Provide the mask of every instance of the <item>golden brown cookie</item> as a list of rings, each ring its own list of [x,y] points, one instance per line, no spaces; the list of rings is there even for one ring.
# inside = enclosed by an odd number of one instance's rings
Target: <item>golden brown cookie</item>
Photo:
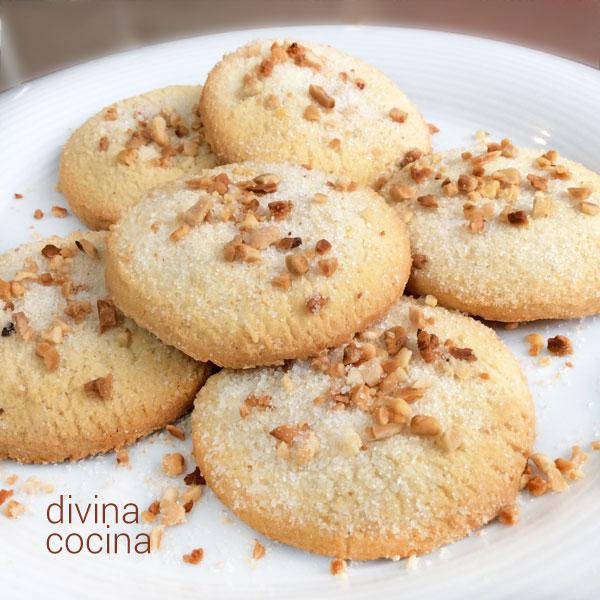
[[[104,284],[105,233],[73,233],[69,238],[54,237],[19,247],[0,256],[0,305],[5,309],[1,312],[0,362],[3,366],[0,381],[0,458],[12,458],[22,462],[43,463],[77,459],[125,445],[173,421],[189,409],[196,391],[210,373],[210,368],[165,345],[121,314],[107,296]]]
[[[353,342],[309,361],[296,361],[289,366],[241,371],[224,370],[210,378],[197,397],[192,417],[194,452],[199,466],[213,492],[241,519],[265,535],[303,549],[341,558],[371,559],[422,554],[463,537],[515,505],[521,478],[534,438],[534,406],[517,361],[491,329],[464,315],[404,299],[378,324],[359,335]]]
[[[201,86],[176,85],[159,89],[120,101],[104,109],[84,123],[71,137],[65,145],[61,156],[59,186],[75,214],[92,229],[106,229],[112,224],[149,189],[175,179],[193,171],[214,166],[218,163],[205,141],[198,109]]]
[[[414,147],[426,151],[430,150],[430,133],[427,125],[417,110],[395,83],[378,70],[358,59],[325,45],[287,41],[262,40],[248,44],[225,56],[210,72],[202,93],[201,106],[207,139],[218,156],[225,162],[250,160],[285,161],[308,165],[367,184],[372,184],[382,172],[408,149]]]
[[[600,176],[580,164],[565,159],[553,151],[518,148],[505,139],[501,144],[489,144],[489,151],[455,150],[409,162],[404,161],[381,192],[405,220],[409,229],[414,262],[408,288],[413,294],[434,294],[441,304],[492,320],[505,321],[528,321],[542,319],[579,317],[600,312]]]
[[[410,253],[405,226],[397,215],[374,191],[290,164],[247,163],[220,167],[154,190],[129,212],[110,234],[107,261],[107,285],[117,305],[129,316],[163,340],[199,360],[209,360],[221,366],[241,368],[312,355],[327,346],[339,344],[385,313],[401,296],[410,268]]]

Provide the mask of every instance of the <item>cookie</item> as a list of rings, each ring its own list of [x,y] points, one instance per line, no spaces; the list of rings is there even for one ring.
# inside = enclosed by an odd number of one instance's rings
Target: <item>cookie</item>
[[[195,394],[210,372],[210,367],[195,362],[175,349],[166,346],[121,314],[107,296],[104,284],[105,233],[74,233],[67,238],[54,237],[19,247],[0,256],[0,330],[0,363],[3,367],[0,382],[0,459],[10,458],[27,463],[44,463],[78,459],[128,444],[178,418],[190,408]]]
[[[513,512],[521,478],[534,439],[534,407],[519,364],[491,329],[461,314],[403,299],[381,322],[359,335],[354,341],[309,361],[294,361],[291,365],[242,371],[224,370],[210,378],[197,397],[192,417],[194,453],[206,481],[227,507],[256,530],[274,539],[310,551],[341,558],[366,559],[419,555],[461,538],[498,515]]]
[[[247,45],[224,57],[211,71],[204,86],[200,105],[206,129],[206,137],[216,154],[225,162],[250,160],[287,161],[304,164],[366,184],[372,184],[386,167],[413,147],[426,151],[430,149],[430,129],[415,107],[395,83],[378,70],[358,59],[325,45],[287,41],[262,40]]]
[[[60,161],[59,187],[73,211],[91,229],[107,229],[148,190],[194,171],[215,166],[218,162],[205,141],[198,109],[201,86],[177,85],[156,90],[120,101],[104,109],[84,123],[65,144]]]
[[[513,322],[578,317],[600,312],[600,270],[597,263],[600,250],[600,176],[579,164],[559,156],[556,152],[514,147],[508,139],[499,144],[492,143],[483,151],[453,150],[433,157],[419,158],[414,152],[407,157],[381,192],[405,220],[409,229],[414,262],[408,288],[413,294],[434,294],[441,304],[492,320]]]
[[[343,342],[386,312],[401,296],[410,268],[410,253],[405,226],[392,208],[373,190],[329,178],[323,173],[288,164],[247,163],[220,167],[151,191],[145,199],[130,210],[123,220],[111,230],[107,256],[107,286],[117,305],[137,323],[194,358],[234,368],[242,368],[313,355],[328,346]]]

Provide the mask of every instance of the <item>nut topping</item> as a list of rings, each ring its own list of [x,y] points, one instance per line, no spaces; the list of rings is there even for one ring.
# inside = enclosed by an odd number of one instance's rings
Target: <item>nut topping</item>
[[[395,122],[399,123],[403,123],[405,122],[408,115],[408,113],[398,108],[393,108],[389,111],[389,115],[391,119]]]
[[[332,109],[335,105],[335,100],[328,94],[325,91],[322,87],[317,85],[311,84],[309,87],[309,93],[312,98],[322,106],[327,109]]]
[[[84,384],[84,391],[91,396],[96,396],[103,400],[107,400],[111,398],[112,394],[113,377],[110,373],[105,376],[94,379]]]
[[[410,426],[410,430],[413,434],[425,437],[434,437],[440,435],[442,432],[442,427],[438,420],[434,416],[420,415],[416,415],[411,419]]]

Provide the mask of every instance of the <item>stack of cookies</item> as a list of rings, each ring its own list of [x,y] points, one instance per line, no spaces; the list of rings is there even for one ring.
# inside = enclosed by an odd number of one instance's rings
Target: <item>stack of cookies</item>
[[[17,367],[0,380],[0,456],[27,462],[52,462],[79,458],[128,444],[186,413],[196,398],[192,417],[194,454],[208,485],[233,512],[261,533],[294,546],[340,558],[372,559],[420,554],[460,538],[494,518],[512,513],[534,438],[534,406],[520,366],[491,328],[464,314],[505,322],[585,316],[600,311],[600,272],[595,261],[600,247],[600,176],[556,153],[516,148],[508,139],[481,149],[431,153],[431,129],[397,85],[373,67],[328,46],[265,39],[239,48],[214,67],[203,87],[173,86],[115,103],[87,121],[63,147],[59,185],[74,212],[92,229],[110,229],[30,244],[0,256],[0,298],[5,304],[0,359]]]

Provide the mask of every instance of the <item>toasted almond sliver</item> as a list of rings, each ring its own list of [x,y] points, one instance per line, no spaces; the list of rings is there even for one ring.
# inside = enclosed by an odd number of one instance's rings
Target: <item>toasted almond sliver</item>
[[[309,87],[309,93],[312,98],[322,106],[325,108],[330,109],[334,108],[335,104],[335,100],[320,86],[312,84]]]

